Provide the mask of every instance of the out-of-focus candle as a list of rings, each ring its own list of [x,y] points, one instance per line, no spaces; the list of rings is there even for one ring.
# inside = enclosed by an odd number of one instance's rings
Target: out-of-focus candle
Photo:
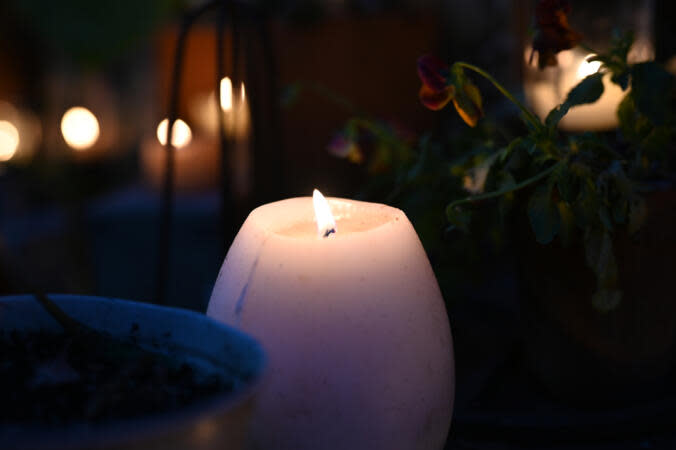
[[[100,130],[98,119],[89,109],[79,106],[68,109],[64,114],[61,121],[61,132],[64,139],[68,145],[75,150],[80,151],[86,150],[93,146],[99,138]]]
[[[198,129],[213,139],[218,139],[219,133],[219,120],[223,120],[225,136],[230,142],[229,162],[231,187],[235,196],[242,198],[247,196],[251,190],[251,152],[250,145],[251,123],[251,113],[244,83],[242,82],[239,87],[239,94],[233,87],[232,79],[225,77],[220,82],[221,91],[220,98],[220,115],[216,102],[217,94],[213,92],[196,96],[190,104],[189,112],[194,119]]]
[[[591,62],[586,60],[593,54],[582,53],[578,50],[567,50],[558,55],[559,66],[555,68],[548,68],[544,70],[552,72],[552,76],[537,80],[530,80],[525,83],[525,94],[529,102],[538,116],[543,119],[547,116],[550,111],[564,101],[569,91],[583,79],[589,75],[596,73],[600,67],[600,62]],[[610,73],[603,76],[604,93],[595,103],[576,106],[570,109],[559,124],[560,128],[569,131],[600,131],[612,129],[618,126],[617,108],[626,94],[620,87],[610,81]]]
[[[334,232],[326,232],[327,220],[315,217],[312,197],[287,199],[259,207],[250,214],[237,235],[225,259],[209,303],[208,315],[240,328],[260,339],[269,355],[269,374],[260,394],[251,432],[254,448],[295,449],[442,449],[449,429],[454,395],[454,375],[452,341],[446,310],[436,280],[424,250],[410,222],[402,211],[385,205],[334,198],[328,200],[328,208],[335,217]]]
[[[205,137],[194,136],[188,124],[181,119],[177,119],[173,126],[172,143],[175,148],[174,152],[174,167],[175,171],[174,182],[178,191],[197,191],[209,189],[217,185],[220,164],[216,140]],[[164,181],[164,176],[166,165],[166,136],[168,124],[168,119],[163,119],[158,126],[155,137],[149,137],[143,141],[140,154],[141,163],[145,179],[155,188],[159,188]]]

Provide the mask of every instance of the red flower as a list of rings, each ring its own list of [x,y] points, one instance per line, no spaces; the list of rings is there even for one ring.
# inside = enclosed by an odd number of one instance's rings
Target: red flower
[[[448,66],[436,57],[432,55],[426,55],[419,58],[417,64],[418,75],[423,83],[420,90],[419,95],[421,102],[428,108],[435,111],[443,108],[455,95],[455,87],[450,84],[450,70]]]
[[[536,6],[535,18],[536,20],[536,30],[533,42],[533,51],[530,56],[531,62],[535,52],[538,52],[538,66],[541,70],[547,66],[557,66],[556,54],[562,50],[571,49],[579,43],[582,37],[581,34],[575,31],[570,27],[567,16],[571,10],[571,6],[567,0],[540,0]]]
[[[417,64],[418,75],[423,83],[419,92],[419,98],[426,107],[432,110],[439,110],[452,101],[461,118],[469,125],[473,127],[477,124],[479,118],[483,116],[482,101],[479,89],[465,76],[461,67],[457,66],[451,68],[436,57],[431,55],[426,55],[419,58]]]

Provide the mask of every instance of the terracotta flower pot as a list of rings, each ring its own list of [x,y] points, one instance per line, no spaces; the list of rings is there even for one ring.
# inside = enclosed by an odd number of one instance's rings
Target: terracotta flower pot
[[[233,374],[232,369],[244,375],[230,393],[217,395],[210,399],[176,411],[96,424],[82,424],[48,429],[44,428],[0,425],[0,448],[25,449],[146,449],[242,449],[254,395],[260,379],[265,359],[262,350],[256,341],[242,333],[199,314],[190,311],[120,300],[84,296],[54,295],[49,297],[72,317],[94,328],[119,337],[127,337],[132,333],[140,347],[152,347],[180,361],[187,361],[206,366],[220,374]],[[42,330],[60,332],[61,328],[30,295],[0,298],[0,333],[13,330],[24,331]],[[3,403],[2,408],[12,407]]]
[[[651,399],[665,389],[668,373],[673,366],[676,337],[676,290],[674,286],[676,271],[676,191],[652,193],[647,199],[648,216],[637,235],[630,236],[623,230],[615,230],[613,243],[619,271],[619,286],[623,293],[620,305],[608,312],[600,312],[593,307],[591,298],[596,289],[596,278],[585,262],[585,253],[581,243],[568,248],[561,247],[557,241],[547,246],[537,245],[531,235],[522,247],[523,315],[527,359],[536,376],[557,397],[579,405],[604,406]]]

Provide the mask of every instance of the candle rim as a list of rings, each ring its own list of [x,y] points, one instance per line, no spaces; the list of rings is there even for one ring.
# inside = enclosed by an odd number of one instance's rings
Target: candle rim
[[[311,237],[328,243],[338,241],[352,236],[370,233],[394,223],[403,221],[409,223],[408,218],[402,210],[385,204],[335,197],[326,197],[332,209],[336,222],[349,218],[344,211],[345,207],[355,209],[364,208],[371,209],[369,218],[375,218],[374,225],[363,230],[348,230],[336,234],[330,239],[318,239],[316,231],[316,221],[314,217],[314,210],[311,196],[299,196],[276,201],[261,205],[251,211],[246,221],[251,223],[268,233],[282,239],[299,240],[310,240]],[[308,213],[297,220],[292,221],[287,218],[281,218],[276,225],[270,226],[273,214],[270,210],[277,208],[283,208],[287,205],[294,204],[300,201],[307,202]],[[294,226],[307,224],[311,225],[315,232],[310,236],[297,236],[284,232]],[[382,220],[377,220],[376,215],[380,216]]]

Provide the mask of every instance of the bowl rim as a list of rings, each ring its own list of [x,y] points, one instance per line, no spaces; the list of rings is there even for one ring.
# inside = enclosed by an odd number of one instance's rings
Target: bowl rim
[[[226,333],[248,342],[249,346],[257,353],[258,363],[252,377],[244,382],[239,388],[233,392],[216,395],[209,399],[200,401],[181,409],[128,419],[118,419],[95,425],[83,423],[77,423],[60,428],[48,429],[38,426],[13,426],[6,437],[0,431],[0,447],[18,449],[25,448],[60,449],[98,448],[104,445],[109,446],[122,445],[126,442],[142,439],[151,439],[174,433],[180,429],[187,429],[206,419],[219,416],[230,410],[234,410],[252,400],[255,392],[260,384],[267,366],[267,356],[260,343],[248,334],[203,314],[191,310],[115,298],[87,295],[65,294],[46,294],[58,304],[60,301],[122,303],[125,307],[143,309],[160,314],[179,314],[189,320],[194,320],[213,324]],[[0,306],[7,302],[36,301],[31,293],[18,295],[0,296]]]

